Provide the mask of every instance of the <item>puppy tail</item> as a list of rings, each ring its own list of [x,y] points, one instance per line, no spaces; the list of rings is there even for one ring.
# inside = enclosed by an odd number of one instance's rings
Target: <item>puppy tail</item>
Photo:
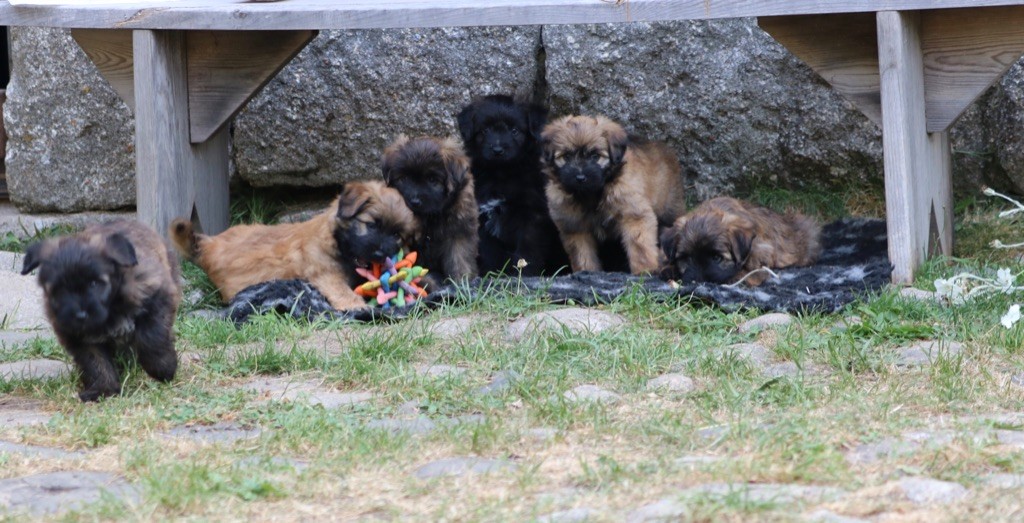
[[[190,221],[180,218],[173,221],[169,228],[169,236],[174,246],[181,256],[189,260],[194,260],[198,253],[198,246],[197,237],[193,225]]]

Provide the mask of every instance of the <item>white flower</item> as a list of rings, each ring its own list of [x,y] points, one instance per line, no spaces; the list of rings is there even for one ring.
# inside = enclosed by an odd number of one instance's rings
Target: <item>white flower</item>
[[[984,195],[989,196],[994,196],[998,193],[989,187],[984,187],[982,191]]]
[[[997,239],[990,242],[989,246],[993,248],[1004,248],[1004,244],[999,240]]]
[[[1000,322],[1005,328],[1009,329],[1021,319],[1020,304],[1013,304],[1009,309],[1001,318]]]
[[[1008,268],[1001,268],[997,270],[997,284],[1003,292],[1008,294],[1012,291],[1015,284],[1015,277]]]
[[[946,298],[950,297],[952,289],[952,280],[943,279],[939,278],[934,281],[934,285],[936,290],[935,292],[939,295]]]

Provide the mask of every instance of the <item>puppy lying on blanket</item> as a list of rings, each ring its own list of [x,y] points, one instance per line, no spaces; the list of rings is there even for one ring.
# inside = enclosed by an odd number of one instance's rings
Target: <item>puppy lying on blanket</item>
[[[365,307],[365,300],[357,295],[352,288],[357,279],[355,268],[379,261],[416,241],[420,231],[419,224],[398,192],[378,180],[346,183],[342,194],[324,212],[303,223],[272,225],[241,225],[233,227],[214,237],[196,233],[188,220],[178,219],[170,225],[170,236],[179,252],[203,268],[226,302],[230,301],[242,290],[252,285],[273,280],[292,279],[306,280],[322,293],[334,309],[343,310]]]

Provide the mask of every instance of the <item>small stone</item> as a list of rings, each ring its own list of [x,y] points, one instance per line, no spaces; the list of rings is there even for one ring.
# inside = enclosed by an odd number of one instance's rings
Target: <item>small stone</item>
[[[499,394],[511,387],[513,383],[521,378],[520,374],[514,371],[507,370],[505,371],[500,371],[494,374],[488,384],[478,389],[476,394],[486,395]]]
[[[738,343],[718,349],[716,353],[719,357],[731,354],[740,359],[742,359],[756,366],[762,367],[768,364],[771,359],[771,352],[765,347],[758,343]]]
[[[1010,379],[1010,384],[1019,387],[1024,388],[1024,373],[1020,373],[1013,375]]]
[[[892,438],[888,438],[875,442],[862,444],[855,447],[846,453],[845,460],[851,464],[869,464],[884,459],[912,453],[921,447],[921,443],[910,441],[902,441]]]
[[[0,440],[0,454],[14,454],[29,457],[36,457],[52,459],[80,459],[85,457],[85,453],[74,451],[68,451],[56,448],[19,444]]]
[[[401,414],[418,414],[422,411],[424,406],[424,402],[419,400],[410,400],[401,404],[396,410]]]
[[[190,439],[202,443],[230,443],[240,440],[256,438],[262,433],[259,427],[247,428],[231,423],[217,423],[212,425],[199,425],[174,427],[162,433],[166,437]]]
[[[571,402],[582,402],[613,403],[621,400],[621,396],[613,392],[597,386],[588,384],[578,386],[564,393],[564,397]]]
[[[553,440],[557,436],[559,431],[557,429],[548,427],[538,427],[529,429],[526,432],[526,436],[530,439],[537,442],[545,442]]]
[[[628,513],[625,518],[627,523],[641,523],[651,521],[673,521],[687,513],[686,505],[677,499],[667,498],[653,503],[642,506]]]
[[[646,387],[648,390],[657,391],[657,390],[682,393],[687,393],[692,392],[695,388],[694,380],[680,373],[669,373],[648,380]]]
[[[809,523],[868,523],[868,520],[844,516],[824,509],[823,509],[804,515],[803,520]]]
[[[583,507],[556,512],[541,516],[536,521],[539,523],[573,523],[591,520],[595,517],[595,512],[591,509]]]
[[[957,483],[937,480],[924,477],[909,477],[899,480],[897,484],[900,490],[906,495],[907,499],[916,505],[923,506],[928,505],[952,503],[966,496],[968,492],[966,488]]]
[[[42,359],[30,359],[0,364],[0,380],[12,380],[19,379],[23,380],[32,379],[48,380],[62,378],[68,375],[71,369],[67,363],[58,360]]]
[[[963,352],[965,346],[959,342],[951,341],[921,341],[898,349],[896,364],[900,366],[914,367],[928,365],[932,363],[938,356],[949,357],[955,356]]]
[[[696,430],[695,435],[699,438],[710,441],[713,440],[718,440],[727,435],[730,431],[730,427],[727,425],[718,425],[716,426],[706,427]]]
[[[942,298],[936,292],[910,287],[900,289],[900,296],[907,299],[912,300],[928,302],[942,302]]]
[[[794,319],[791,315],[782,313],[768,313],[744,322],[738,326],[739,333],[752,333],[770,327],[779,327],[788,325],[792,323]]]
[[[416,366],[416,373],[420,376],[431,378],[454,378],[462,375],[467,371],[465,369],[450,365],[438,364],[432,365],[420,365]]]
[[[762,369],[762,375],[766,378],[771,379],[783,377],[795,377],[801,374],[801,370],[795,362],[789,361],[770,365]]]
[[[445,476],[459,476],[469,473],[481,474],[506,469],[516,469],[517,465],[509,461],[471,457],[455,457],[438,460],[419,467],[413,474],[419,479],[427,479]]]
[[[1024,474],[999,473],[990,475],[982,479],[982,482],[986,485],[997,488],[1024,488]]]
[[[559,310],[539,312],[524,317],[512,323],[507,329],[507,337],[512,341],[518,341],[527,336],[543,330],[559,332],[563,329],[574,334],[595,334],[621,325],[626,322],[624,318],[614,313],[588,308],[564,308]]]
[[[270,378],[260,378],[241,385],[240,389],[256,392],[259,396],[258,401],[263,402],[275,401],[304,402],[310,405],[320,405],[327,409],[337,408],[371,401],[375,397],[372,393],[363,391],[351,392],[343,392],[323,387],[319,382],[314,380],[300,381],[295,381],[287,377],[274,377]]]
[[[851,316],[846,318],[842,318],[833,325],[832,329],[841,331],[846,330],[854,326],[861,325],[864,321],[858,316]]]
[[[468,316],[453,318],[447,318],[431,323],[427,331],[442,339],[452,341],[459,341],[464,340],[471,331],[476,321],[473,317]]]
[[[101,500],[102,496],[108,496],[128,502],[138,501],[139,490],[119,477],[106,472],[76,471],[74,472],[53,472],[0,480],[0,510],[0,514],[9,515],[24,513],[33,515],[54,514],[71,510],[77,510]]]
[[[387,418],[368,421],[366,428],[385,430],[394,434],[403,432],[415,435],[427,434],[436,428],[436,423],[424,416],[422,416],[412,419],[405,419]]]
[[[203,300],[205,294],[202,290],[198,289],[193,289],[184,296],[184,301],[187,305],[191,306],[196,304]]]
[[[711,456],[696,455],[692,456],[686,456],[678,458],[673,461],[676,467],[684,469],[695,469],[701,466],[722,461],[723,458],[718,456]]]

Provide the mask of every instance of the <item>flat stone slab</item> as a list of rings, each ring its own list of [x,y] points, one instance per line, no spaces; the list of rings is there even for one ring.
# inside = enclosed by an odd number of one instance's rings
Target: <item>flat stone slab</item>
[[[368,421],[366,427],[372,429],[378,429],[385,430],[394,434],[401,433],[407,433],[415,435],[422,434],[426,434],[434,430],[438,425],[430,418],[423,416],[411,419],[387,418]]]
[[[42,411],[43,403],[37,400],[33,400],[12,396],[7,397],[0,397],[0,429],[42,424],[48,423],[53,414],[43,410]]]
[[[801,520],[810,523],[868,523],[868,520],[840,515],[825,509],[821,509],[805,515]]]
[[[591,308],[564,308],[551,311],[537,312],[522,318],[509,325],[506,331],[508,338],[513,341],[518,341],[539,331],[559,331],[563,329],[574,334],[594,334],[623,325],[627,321],[618,314]]]
[[[680,373],[668,373],[648,380],[646,386],[647,390],[656,391],[664,391],[682,393],[687,393],[692,392],[695,388],[695,383],[691,378]]]
[[[0,271],[3,271],[20,274],[21,269],[23,265],[23,254],[19,252],[4,251],[0,251]],[[0,236],[4,233],[0,232]]]
[[[911,367],[918,367],[931,364],[937,357],[951,357],[962,353],[965,347],[962,343],[951,341],[920,341],[904,347],[897,349],[897,355],[896,364],[900,366]]]
[[[241,440],[257,438],[261,433],[259,427],[247,428],[231,423],[217,423],[212,425],[199,425],[174,427],[162,433],[166,437],[188,439],[203,443],[230,443]]]
[[[62,361],[46,359],[29,359],[0,364],[0,380],[18,380],[35,379],[46,380],[62,378],[68,375],[71,371],[70,365]]]
[[[486,395],[500,394],[509,389],[515,382],[521,378],[520,374],[515,371],[507,370],[499,371],[492,375],[487,385],[476,390],[477,394]]]
[[[942,303],[943,299],[937,294],[935,292],[911,287],[900,289],[899,295],[905,299],[927,302],[933,302]]]
[[[577,403],[582,402],[611,403],[620,401],[623,397],[616,393],[592,384],[578,386],[564,393],[564,396],[568,401]]]
[[[428,328],[429,333],[442,339],[450,341],[463,341],[472,330],[477,321],[473,316],[462,316],[454,318],[447,318],[437,321],[432,322]]]
[[[419,479],[428,479],[446,476],[459,476],[469,473],[480,474],[509,469],[515,469],[519,466],[514,463],[503,460],[490,459],[474,457],[454,457],[439,460],[426,464],[416,469],[414,476]]]
[[[789,484],[780,484],[710,483],[689,488],[682,492],[684,497],[720,497],[737,495],[742,497],[749,502],[786,504],[798,501],[811,501],[818,502],[835,500],[845,495],[846,491],[835,487]]]
[[[967,496],[968,492],[966,488],[957,483],[944,481],[923,477],[908,477],[898,481],[897,486],[911,503],[921,506],[928,506],[951,503]]]
[[[418,365],[415,367],[417,375],[430,378],[453,378],[465,374],[466,369],[451,365],[439,364],[433,364],[429,365]]]
[[[105,472],[77,471],[73,472],[53,472],[0,480],[0,514],[28,514],[36,516],[78,509],[101,500],[104,493],[127,502],[136,502],[139,497],[139,489],[128,483],[118,476]]]
[[[5,454],[17,455],[25,457],[34,457],[52,459],[79,459],[84,458],[86,454],[82,452],[72,451],[67,451],[62,449],[56,448],[21,444],[0,440],[0,454]]]
[[[922,447],[921,443],[914,441],[908,441],[892,438],[886,438],[879,441],[861,444],[856,446],[847,452],[845,456],[846,461],[851,464],[867,464],[874,463],[880,460],[913,453]]]
[[[696,469],[703,465],[721,462],[724,458],[717,456],[694,455],[692,456],[683,456],[672,461],[676,467],[688,469]]]
[[[553,440],[559,433],[558,429],[547,427],[539,427],[528,429],[525,434],[527,438],[537,442],[545,442]]]
[[[653,521],[674,521],[688,513],[686,504],[677,499],[667,498],[637,508],[626,515],[625,521],[628,523],[641,523]]]
[[[0,302],[0,318],[6,318],[5,328],[15,330],[50,330],[49,323],[45,315],[43,304],[43,292],[37,281],[36,276],[32,274],[24,276],[19,274],[6,271],[0,271],[0,289],[3,289],[3,298]]]
[[[302,381],[297,381],[284,377],[273,377],[271,378],[262,378],[240,385],[240,389],[256,392],[260,402],[280,401],[285,402],[304,402],[311,405],[320,405],[327,409],[343,407],[370,401],[375,397],[372,393],[363,391],[351,392],[343,392],[323,387],[320,382],[308,380]]]
[[[788,314],[782,313],[768,313],[746,321],[738,326],[738,331],[745,334],[759,331],[771,327],[780,327],[788,325],[794,321],[794,317]]]
[[[54,336],[51,330],[0,330],[0,348],[10,348],[28,343],[36,339],[44,338],[48,338],[52,339]]]
[[[579,507],[577,508],[560,511],[544,515],[537,518],[537,523],[573,523],[595,520],[598,512],[586,507]]]

